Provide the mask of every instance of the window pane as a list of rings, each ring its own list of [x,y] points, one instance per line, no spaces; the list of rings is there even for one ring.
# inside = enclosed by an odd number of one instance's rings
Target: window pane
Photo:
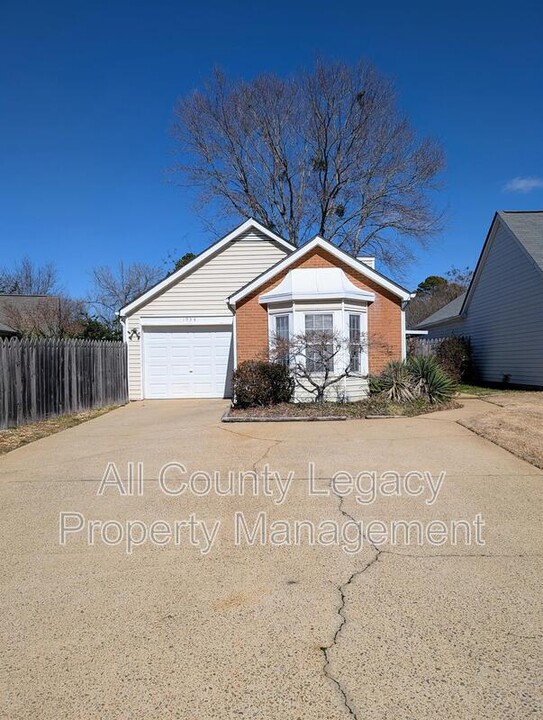
[[[360,342],[360,315],[349,315],[349,333],[350,341],[356,343]]]
[[[305,314],[305,327],[307,332],[313,331],[320,332],[327,331],[333,331],[333,314]]]
[[[276,340],[279,341],[276,347],[278,352],[277,361],[283,365],[288,366],[289,364],[289,316],[287,315],[275,316],[275,332]]]
[[[305,330],[308,335],[307,340],[306,363],[308,372],[322,373],[327,369],[331,372],[333,372],[334,361],[333,357],[334,353],[334,344],[332,339],[333,329],[333,313],[305,314]],[[330,342],[328,342],[328,332],[330,335]]]
[[[275,318],[276,326],[276,336],[281,339],[288,339],[289,335],[289,318],[287,314],[282,316],[278,316]]]
[[[360,321],[360,315],[349,315],[349,338],[350,344],[351,370],[354,372],[360,372],[361,364],[361,344]]]

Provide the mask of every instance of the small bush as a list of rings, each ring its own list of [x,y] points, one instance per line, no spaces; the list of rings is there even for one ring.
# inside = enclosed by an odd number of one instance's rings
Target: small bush
[[[472,373],[472,356],[471,345],[469,339],[462,337],[451,336],[443,340],[438,346],[436,352],[436,357],[439,364],[443,369],[456,383],[470,381]]]
[[[437,404],[450,401],[456,391],[456,383],[444,370],[433,356],[417,356],[408,360],[406,364],[407,369],[410,376],[414,397],[418,398],[422,398],[433,404]]]
[[[382,388],[380,378],[380,376],[374,375],[369,375],[368,378],[369,390],[371,395],[377,394],[381,392]]]
[[[233,376],[233,389],[235,405],[239,407],[263,406],[285,402],[290,402],[293,390],[293,383],[287,367],[277,363],[255,360],[241,362]]]
[[[394,402],[405,402],[411,400],[414,396],[411,379],[407,365],[402,362],[394,361],[387,364],[387,365],[377,379],[373,381],[373,386],[379,388],[378,392],[384,396],[387,400]]]
[[[387,402],[405,404],[419,401],[423,403],[438,404],[449,402],[452,398],[456,391],[456,383],[446,373],[433,356],[416,356],[404,362],[389,362],[379,376],[370,379],[370,390],[372,398],[381,399]]]

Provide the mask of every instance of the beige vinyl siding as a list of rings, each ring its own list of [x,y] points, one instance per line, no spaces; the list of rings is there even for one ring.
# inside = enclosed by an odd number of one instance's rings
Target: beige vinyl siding
[[[475,363],[482,380],[490,382],[502,382],[505,375],[509,375],[512,384],[543,386],[543,274],[506,226],[498,220],[498,226],[482,261],[481,268],[467,311],[466,318],[429,331],[429,337],[443,337],[453,334],[470,336]]]
[[[127,318],[127,330],[136,327],[140,329],[146,318],[168,317],[177,318],[184,316],[232,317],[226,301],[229,296],[280,260],[286,255],[286,250],[265,236],[254,230],[250,230],[228,244],[189,274],[162,291],[159,295],[133,311]],[[142,399],[142,348],[143,336],[138,340],[128,340],[129,380],[129,392],[131,400]]]
[[[227,297],[284,257],[287,252],[268,239],[252,231],[228,244],[224,249],[193,272],[136,311],[142,317],[160,316],[199,315],[218,316],[231,314],[226,303]]]

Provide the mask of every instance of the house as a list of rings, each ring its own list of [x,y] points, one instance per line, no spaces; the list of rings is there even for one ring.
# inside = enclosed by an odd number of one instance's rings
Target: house
[[[188,263],[123,308],[119,314],[128,348],[129,392],[132,401],[147,398],[219,398],[231,396],[233,370],[242,361],[262,357],[267,351],[273,334],[293,335],[312,323],[351,336],[355,343],[363,333],[369,339],[361,346],[356,375],[344,380],[343,394],[353,400],[367,393],[367,372],[377,373],[388,361],[405,357],[405,305],[411,296],[408,291],[376,270],[372,258],[355,258],[318,236],[298,249],[254,220],[249,219]]]
[[[469,336],[472,345],[475,368],[481,380],[490,383],[507,383],[523,387],[543,387],[543,211],[503,211],[495,214],[477,264],[473,278],[467,291],[416,326],[416,330],[427,330],[429,338],[441,338],[453,335]]]
[[[39,295],[0,294],[0,338],[18,337],[22,334],[42,333],[46,335],[58,322],[60,298],[55,296]]]

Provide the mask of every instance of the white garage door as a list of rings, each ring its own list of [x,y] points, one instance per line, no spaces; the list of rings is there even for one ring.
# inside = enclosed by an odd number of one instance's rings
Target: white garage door
[[[144,397],[151,399],[176,398],[220,398],[230,396],[232,365],[232,331],[223,327],[212,328],[207,326],[174,329],[150,328],[144,330]]]

